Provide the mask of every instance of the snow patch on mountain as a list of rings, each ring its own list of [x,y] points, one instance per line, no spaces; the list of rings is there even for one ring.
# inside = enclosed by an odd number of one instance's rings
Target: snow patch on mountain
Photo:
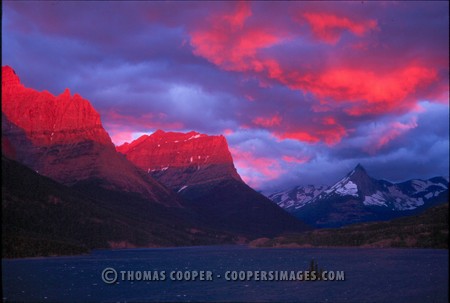
[[[186,140],[185,141],[194,139],[202,137],[201,136],[201,134],[196,134],[198,135],[194,135],[189,138]]]
[[[365,198],[363,202],[364,205],[370,205],[383,206],[387,206],[385,198],[382,192],[378,191],[376,193],[371,195],[372,196],[365,196]]]
[[[181,187],[178,191],[178,193],[179,193],[188,187],[189,186],[185,186]]]
[[[358,197],[358,188],[356,184],[351,181],[346,182],[343,186],[339,187],[335,190],[335,192],[343,196],[349,195],[351,196]]]
[[[281,207],[285,209],[289,209],[293,210],[298,209],[310,203],[326,189],[329,187],[324,185],[315,186],[311,185],[306,186],[298,186],[292,189],[275,193],[269,196],[270,199],[275,202]]]
[[[350,175],[338,182],[329,189],[324,191],[326,194],[330,194],[335,193],[341,196],[347,196],[347,195],[351,196],[358,197],[358,186],[350,180],[350,176],[353,174],[351,173]]]

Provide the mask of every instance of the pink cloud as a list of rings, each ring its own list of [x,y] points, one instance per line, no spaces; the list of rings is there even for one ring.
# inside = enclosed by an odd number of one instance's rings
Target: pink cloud
[[[357,116],[369,114],[377,114],[379,115],[394,112],[406,112],[414,109],[418,101],[417,95],[420,90],[427,87],[437,80],[437,73],[435,69],[419,65],[410,64],[400,69],[384,72],[377,72],[373,70],[344,68],[337,69],[332,68],[316,74],[302,75],[293,72],[280,80],[290,88],[312,92],[321,100],[321,104],[314,107],[319,110],[327,103],[333,106],[327,107],[326,110],[336,110],[340,108],[345,112],[353,116]]]
[[[350,59],[339,50],[336,55],[339,60],[331,60],[324,64],[316,66],[309,64],[307,68],[301,68],[293,64],[287,65],[273,53],[263,52],[269,48],[289,42],[296,36],[301,38],[301,34],[280,29],[265,28],[262,23],[249,22],[259,17],[252,13],[250,3],[239,3],[234,12],[215,16],[207,25],[190,32],[194,54],[205,58],[222,69],[230,71],[257,73],[261,87],[270,87],[270,81],[275,81],[291,89],[313,94],[317,101],[309,105],[313,112],[329,112],[328,120],[318,121],[304,127],[293,127],[283,113],[272,116],[259,116],[252,119],[253,125],[266,128],[280,139],[291,139],[311,143],[325,142],[329,147],[338,143],[350,132],[346,123],[338,123],[331,117],[337,113],[348,116],[381,115],[416,111],[420,98],[430,93],[427,89],[438,81],[438,73],[436,68],[418,60],[407,60],[400,66],[384,66],[374,67],[366,64],[348,63]],[[372,30],[380,31],[377,21],[373,19],[359,20],[352,17],[333,14],[329,12],[308,12],[301,15],[309,24],[315,35],[326,42],[334,43],[339,40],[343,32],[347,31],[358,37],[362,37]],[[351,41],[349,47],[358,52],[368,52],[367,41],[354,48],[355,42]],[[247,94],[243,97],[253,101],[254,97]]]
[[[281,124],[282,118],[278,113],[271,117],[265,118],[267,117],[258,117],[254,119],[253,118],[253,123],[256,125],[267,127],[277,126]]]
[[[302,164],[307,162],[311,159],[308,157],[300,157],[302,158],[290,156],[286,155],[283,155],[282,158],[285,162],[293,163],[297,163]]]
[[[130,142],[134,140],[135,139],[133,135],[135,133],[132,131],[128,131],[114,130],[110,130],[109,134],[113,143],[117,146],[122,144],[126,142]]]
[[[313,135],[312,136],[309,132],[303,131],[286,131],[284,132],[275,132],[274,134],[277,138],[282,139],[291,139],[305,142],[310,143],[317,143],[321,140],[319,138]]]
[[[166,121],[167,115],[163,113],[156,114],[148,113],[143,114],[137,117],[129,115],[120,114],[114,110],[103,111],[102,115],[103,125],[108,132],[114,144],[119,145],[125,142],[130,142],[135,139],[135,133],[140,133],[135,130],[140,129],[147,132],[159,129],[181,130],[185,126],[180,122],[172,122]]]
[[[137,117],[129,115],[121,114],[114,110],[109,110],[102,113],[102,116],[105,120],[105,124],[112,126],[117,125],[126,125],[130,127],[135,126],[139,126],[143,128],[152,129],[156,129],[160,128],[167,129],[178,130],[183,129],[183,124],[180,122],[172,122],[164,121],[167,119],[167,115],[163,113],[146,113],[141,115]]]
[[[257,56],[258,51],[265,48],[270,47],[280,42],[284,38],[264,28],[244,26],[247,19],[252,15],[249,2],[239,2],[234,13],[215,16],[207,26],[191,31],[191,44],[194,49],[194,54],[201,56],[224,69],[231,71],[249,71],[262,72],[266,70],[271,74],[275,76],[281,72],[276,61],[269,59],[262,59]]]
[[[377,20],[355,21],[347,17],[342,17],[327,13],[303,13],[301,17],[305,18],[312,28],[312,30],[316,37],[328,43],[335,44],[340,38],[344,30],[346,30],[358,36],[362,36],[369,31],[377,28]]]
[[[225,129],[223,132],[224,135],[232,135],[234,132],[234,130],[230,129]]]
[[[314,144],[322,141],[331,146],[336,144],[340,142],[344,136],[346,136],[348,133],[347,129],[339,123],[337,121],[334,117],[327,116],[320,119],[313,119],[311,124],[301,128],[286,130],[282,129],[280,130],[276,130],[273,132],[274,136],[280,139],[291,139],[309,143]]]
[[[416,117],[412,117],[408,123],[394,122],[390,123],[380,129],[376,130],[372,135],[372,138],[369,138],[371,141],[369,145],[365,149],[369,154],[373,154],[378,151],[392,141],[398,137],[404,134],[410,130],[415,128],[418,126]]]
[[[257,188],[263,183],[267,181],[276,179],[286,172],[281,166],[279,160],[274,158],[262,157],[255,156],[253,153],[239,149],[238,147],[230,147],[230,151],[233,157],[234,163],[239,173],[245,182],[251,186]]]

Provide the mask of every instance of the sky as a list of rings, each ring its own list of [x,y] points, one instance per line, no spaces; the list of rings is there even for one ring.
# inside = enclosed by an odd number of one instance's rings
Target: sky
[[[184,132],[192,130],[211,135],[223,134],[227,140],[238,172],[251,187],[267,193],[307,184],[334,184],[360,162],[374,178],[398,182],[414,178],[428,178],[449,173],[449,2],[368,2],[364,1],[338,2],[208,2],[204,1],[146,2],[105,2],[2,1],[2,65],[12,66],[25,86],[59,95],[67,88],[89,100],[102,117],[103,124],[116,146],[157,130]]]

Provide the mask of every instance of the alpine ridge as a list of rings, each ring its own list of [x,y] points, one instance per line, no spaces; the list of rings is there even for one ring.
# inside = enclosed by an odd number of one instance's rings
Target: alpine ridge
[[[109,190],[135,193],[154,202],[174,206],[179,206],[178,198],[166,188],[147,175],[143,173],[117,152],[108,134],[104,129],[99,115],[89,102],[77,94],[72,96],[67,88],[60,96],[55,96],[46,91],[41,92],[25,87],[11,67],[6,66],[2,68],[2,140],[2,150],[4,154],[46,176],[66,185],[73,186],[79,184],[94,183]]]
[[[343,178],[330,187],[309,185],[305,187],[299,185],[293,189],[268,195],[270,199],[281,207],[310,224],[319,227],[331,227],[369,221],[382,220],[415,214],[445,201],[448,197],[449,179],[444,177],[436,177],[426,180],[415,179],[395,184],[385,180],[377,180],[369,176],[363,165],[359,164]]]

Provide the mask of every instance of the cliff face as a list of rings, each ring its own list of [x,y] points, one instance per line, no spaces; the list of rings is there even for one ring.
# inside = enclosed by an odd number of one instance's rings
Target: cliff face
[[[137,166],[147,172],[167,186],[177,191],[190,186],[223,180],[233,179],[242,182],[242,181],[234,166],[232,157],[229,151],[226,139],[222,136],[210,136],[193,132],[184,133],[166,132],[159,130],[149,136],[145,135],[130,143],[117,147],[118,151],[126,155],[127,158]]]
[[[45,146],[60,144],[72,144],[77,142],[89,140],[95,142],[108,146],[113,146],[109,136],[102,126],[99,114],[94,109],[90,103],[77,94],[72,96],[68,88],[60,96],[54,96],[46,91],[40,92],[23,86],[14,71],[9,67],[2,67],[2,111],[8,120],[16,125],[15,126],[25,131],[27,136],[34,145]]]
[[[74,185],[80,182],[86,182],[95,181],[105,188],[112,190],[137,193],[153,201],[171,205],[177,204],[171,192],[147,175],[143,173],[117,152],[108,134],[103,128],[99,115],[88,101],[76,94],[72,96],[68,90],[57,97],[45,91],[40,92],[23,86],[11,67],[2,67],[2,143],[2,153],[30,167],[40,173],[66,185]]]

